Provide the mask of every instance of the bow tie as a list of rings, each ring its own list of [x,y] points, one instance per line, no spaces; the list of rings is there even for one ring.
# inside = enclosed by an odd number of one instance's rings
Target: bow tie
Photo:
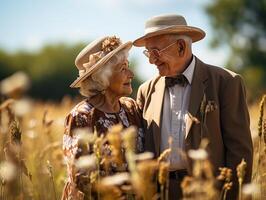
[[[183,87],[188,83],[188,81],[186,77],[182,74],[178,74],[180,75],[176,75],[175,77],[165,77],[165,83],[166,87],[172,87],[177,84]]]

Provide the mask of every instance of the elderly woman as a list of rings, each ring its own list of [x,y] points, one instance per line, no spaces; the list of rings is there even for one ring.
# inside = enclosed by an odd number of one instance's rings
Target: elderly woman
[[[125,128],[134,125],[138,130],[136,146],[138,152],[143,151],[143,146],[142,139],[143,137],[141,121],[135,101],[133,99],[126,97],[132,93],[131,82],[134,75],[129,68],[128,57],[128,53],[132,46],[132,42],[123,43],[114,36],[101,38],[92,42],[81,51],[75,60],[75,64],[79,71],[79,77],[72,83],[70,87],[75,88],[80,88],[80,93],[87,98],[75,106],[66,119],[65,128],[65,132],[63,140],[63,148],[65,157],[67,161],[68,175],[68,181],[65,186],[63,193],[62,199],[87,199],[86,194],[86,189],[88,188],[80,176],[80,172],[76,170],[73,164],[79,156],[90,153],[79,147],[79,140],[74,131],[77,128],[84,128],[90,132],[97,132],[98,135],[105,135],[110,127],[116,124],[120,124]]]

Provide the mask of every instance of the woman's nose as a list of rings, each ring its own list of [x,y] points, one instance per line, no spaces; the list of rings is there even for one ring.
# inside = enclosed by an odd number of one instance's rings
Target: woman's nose
[[[134,77],[134,72],[133,71],[129,69],[129,77],[132,78]]]

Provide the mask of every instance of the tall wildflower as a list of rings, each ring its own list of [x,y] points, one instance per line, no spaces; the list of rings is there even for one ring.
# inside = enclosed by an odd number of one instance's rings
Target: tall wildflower
[[[135,160],[135,149],[136,133],[136,129],[132,127],[128,127],[130,128],[125,129],[123,133],[123,140],[126,151],[125,156],[126,154],[126,159],[128,163],[129,171],[130,171],[132,176],[135,176],[136,172],[137,173]]]
[[[21,137],[22,133],[20,129],[19,123],[15,120],[13,120],[10,125],[10,143],[13,144],[17,145],[21,145]]]
[[[49,176],[52,182],[53,191],[54,195],[54,199],[57,200],[57,196],[56,191],[54,177],[53,168],[49,160],[47,160],[47,165],[46,165],[48,173]]]
[[[111,146],[112,157],[112,161],[116,163],[118,166],[119,167],[123,164],[123,160],[122,149],[122,140],[121,133],[123,128],[121,124],[118,124],[118,125],[111,127],[111,128],[107,134],[107,139],[109,143]]]
[[[7,96],[12,98],[16,98],[20,97],[23,93],[29,89],[30,85],[30,80],[27,74],[21,71],[19,71],[6,78],[0,82],[0,87],[1,93]]]
[[[237,170],[237,174],[239,186],[239,199],[243,199],[241,198],[242,192],[242,187],[245,176],[247,164],[243,158],[241,162],[237,167],[236,170]]]
[[[171,149],[169,148],[165,150],[160,154],[160,155],[157,160],[159,161],[157,162],[161,162],[167,160],[167,159],[169,156],[171,152]]]
[[[223,167],[221,167],[219,168],[220,172],[219,177],[218,175],[217,180],[222,181],[224,182],[221,193],[220,194],[220,199],[221,199],[225,200],[227,195],[227,192],[232,188],[232,184],[233,184],[231,180],[232,176],[232,170],[229,168]]]
[[[243,199],[245,200],[248,199],[252,199],[252,196],[254,196],[253,200],[254,199],[255,200],[259,199],[263,199],[262,197],[260,198],[258,196],[260,193],[259,185],[254,183],[250,183],[248,184],[244,184],[243,187],[242,191],[243,195]]]
[[[147,183],[149,183],[149,188],[151,189],[153,187],[151,183],[150,185],[150,175],[152,172],[153,166],[155,165],[154,161],[143,161],[137,164],[136,163],[136,159],[137,157],[135,153],[136,139],[136,129],[133,127],[128,127],[123,133],[123,140],[126,151],[126,153],[125,153],[128,166],[130,173],[132,184],[133,187],[138,196],[142,197],[145,200],[151,199],[151,194],[153,190],[147,190],[145,189],[148,185]]]
[[[104,142],[104,137],[102,134],[99,138],[98,136],[93,146],[93,151],[96,157],[97,163],[96,161],[97,171],[97,182],[99,182],[100,172],[100,167],[101,161],[103,157],[102,156],[102,150],[101,152]],[[96,135],[97,134],[96,129],[95,130],[94,134]],[[99,199],[99,194],[97,191],[97,195]]]
[[[137,174],[136,161],[135,163],[136,158],[135,158],[136,156],[134,152],[135,150],[136,132],[135,128],[131,127],[125,129],[123,133],[123,142],[126,150],[125,154],[128,165],[129,170],[131,174],[133,180],[136,178]]]
[[[264,108],[266,97],[266,96],[265,94],[262,98],[261,102],[260,103],[260,109],[259,113],[260,113],[259,117],[258,126],[258,136],[261,137],[263,132],[263,124],[264,112]]]
[[[256,170],[255,171],[254,180],[260,185],[264,184],[262,182],[264,178],[264,176],[259,176],[264,172],[262,172],[265,167],[263,167],[263,162],[265,159],[264,160],[266,149],[265,147],[266,143],[266,120],[264,116],[265,107],[266,95],[263,95],[259,107],[260,108],[259,111],[258,130],[258,134],[259,138],[258,139],[257,156]],[[263,146],[263,141],[261,140],[264,140],[264,153],[262,148]]]
[[[5,182],[7,181],[11,181],[15,178],[17,173],[17,169],[15,165],[13,163],[6,161],[0,163],[0,175],[1,181]]]
[[[156,182],[155,175],[158,170],[159,165],[157,161],[155,160],[151,160],[153,161],[144,161],[137,164],[137,176],[135,180],[135,184],[138,193],[143,199],[144,200],[148,200],[153,199],[153,198],[156,194]]]
[[[105,177],[101,179],[99,183],[97,184],[97,188],[103,197],[100,199],[111,199],[113,200],[118,199],[122,199],[122,192],[123,194],[122,185],[125,183],[129,183],[130,181],[130,177],[128,173],[126,172],[122,172],[124,173],[118,173],[114,175]]]
[[[201,199],[212,200],[217,199],[217,192],[214,185],[215,181],[215,179],[212,172],[212,167],[210,162],[208,159],[208,155],[205,149],[201,148],[200,148],[196,150],[189,150],[188,152],[188,156],[193,160],[192,177],[185,177],[181,185],[182,191],[183,191],[184,199]],[[200,147],[206,147],[207,143],[203,140],[204,144],[201,144]]]
[[[161,195],[161,200],[169,199],[168,198],[168,190],[169,180],[168,182],[169,176],[169,163],[165,162],[161,162],[159,165],[159,168],[158,181],[160,185],[161,189],[160,191]]]

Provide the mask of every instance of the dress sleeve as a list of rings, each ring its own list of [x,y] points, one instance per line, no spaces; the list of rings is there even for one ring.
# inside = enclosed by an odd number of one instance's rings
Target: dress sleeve
[[[128,113],[128,117],[131,125],[135,126],[137,128],[136,145],[136,152],[139,153],[143,152],[144,150],[144,129],[143,122],[142,118],[141,111],[138,106],[135,100],[131,98],[125,97],[122,98],[122,102],[126,107],[126,112]]]
[[[91,120],[90,113],[78,112],[72,112],[66,117],[65,124],[65,129],[63,137],[63,152],[65,160],[67,167],[67,175],[68,179],[63,192],[63,196],[68,197],[64,199],[84,199],[84,192],[85,194],[88,182],[88,177],[86,171],[77,170],[74,163],[81,156],[89,154],[89,149],[84,147],[75,133],[75,129],[80,128],[85,128],[89,131],[91,130],[92,124]]]

